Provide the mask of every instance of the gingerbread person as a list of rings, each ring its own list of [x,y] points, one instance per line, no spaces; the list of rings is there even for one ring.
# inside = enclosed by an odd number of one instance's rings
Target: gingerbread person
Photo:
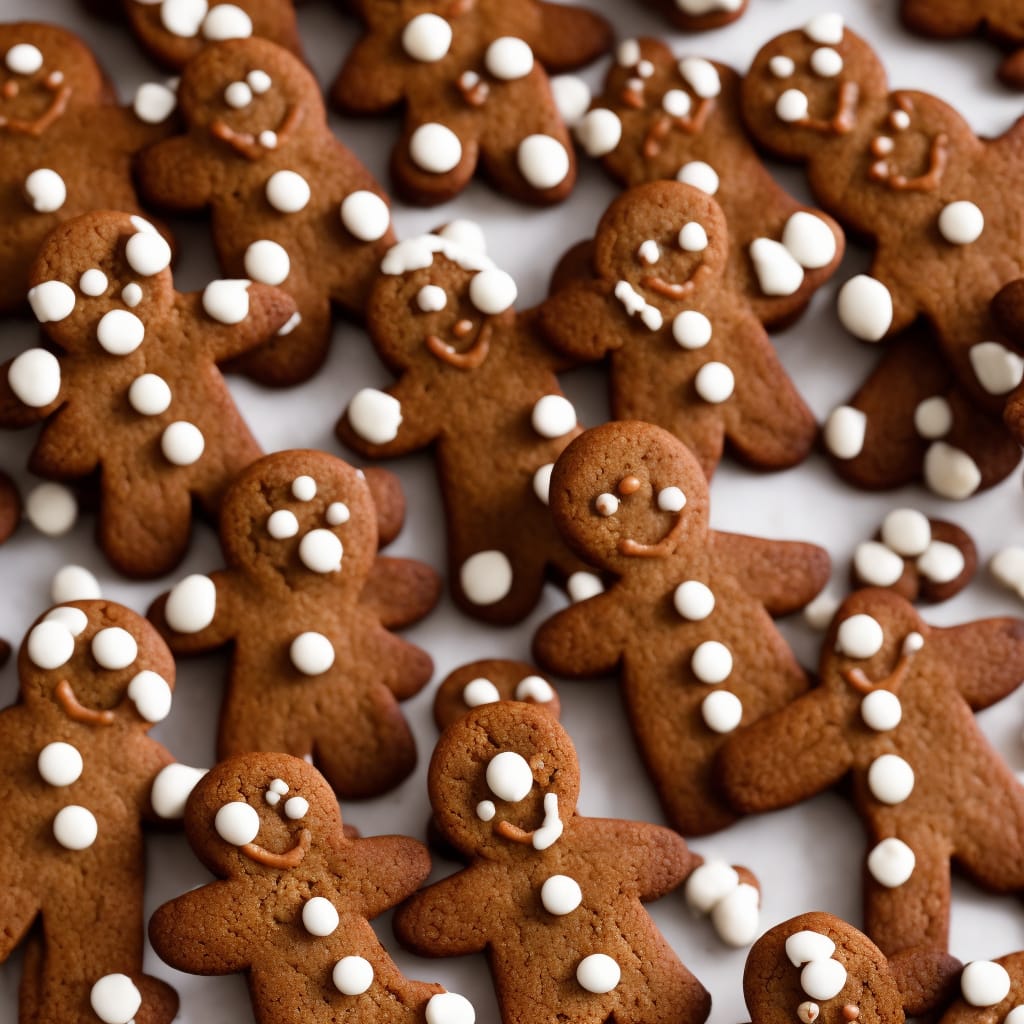
[[[353,4],[368,30],[349,55],[333,87],[332,98],[346,113],[379,113],[402,104],[404,108],[404,130],[392,153],[391,170],[396,191],[408,201],[429,205],[455,197],[468,183],[479,166],[495,187],[514,198],[535,203],[550,203],[565,199],[575,184],[576,168],[572,141],[553,98],[547,73],[585,65],[610,49],[612,32],[606,20],[582,7],[539,0],[448,0],[424,3],[419,0],[358,0]]]
[[[883,67],[869,45],[844,26],[839,14],[816,14],[802,29],[780,35],[761,48],[741,86],[744,119],[757,142],[783,158],[804,162],[815,198],[849,230],[876,243],[870,275],[860,274],[844,284],[838,299],[839,320],[859,339],[876,342],[905,328],[920,316],[930,324],[959,382],[981,407],[998,414],[1007,395],[1020,384],[1024,371],[1000,340],[988,308],[1000,286],[1024,274],[1024,252],[1019,244],[1017,194],[1024,181],[1024,120],[995,140],[980,140],[956,111],[932,95],[905,90],[890,92]]]
[[[626,187],[662,180],[679,180],[713,196],[725,215],[732,244],[729,255],[729,275],[732,285],[745,297],[759,319],[767,326],[783,326],[797,318],[816,290],[832,276],[844,253],[844,235],[832,219],[799,203],[777,184],[746,137],[740,110],[740,77],[732,68],[697,57],[676,58],[668,46],[656,39],[644,38],[620,42],[601,94],[576,128],[577,136],[591,155],[599,156],[606,171]]]
[[[758,892],[750,877],[721,862],[705,862],[672,830],[646,823],[585,817],[576,811],[580,777],[576,753],[567,734],[548,712],[526,704],[504,702],[478,707],[444,731],[433,756],[427,781],[438,832],[466,858],[467,867],[414,895],[395,915],[394,927],[399,940],[415,952],[434,957],[486,952],[504,1024],[534,1021],[702,1024],[710,1009],[710,995],[680,961],[642,906],[687,883],[690,896],[709,900],[712,918],[724,939],[745,946],[758,930]]]
[[[245,281],[214,281],[200,294],[174,291],[168,245],[146,220],[126,214],[99,211],[62,224],[50,234],[31,271],[30,304],[58,352],[33,347],[6,364],[0,376],[0,426],[15,427],[46,421],[29,460],[32,471],[59,480],[86,478],[99,470],[99,544],[114,566],[130,576],[151,577],[168,571],[184,556],[189,540],[194,498],[214,517],[227,484],[261,452],[234,404],[217,364],[264,343],[295,311],[291,299],[278,289]]]
[[[445,502],[450,572],[455,599],[466,612],[489,622],[509,623],[523,618],[538,602],[546,573],[563,582],[585,569],[560,540],[547,511],[547,482],[554,459],[580,430],[573,405],[563,396],[555,372],[561,361],[539,339],[532,316],[512,309],[517,293],[513,279],[488,260],[478,227],[468,222],[456,222],[437,233],[406,240],[388,252],[368,304],[367,327],[382,359],[401,376],[389,390],[363,389],[354,396],[337,428],[342,441],[362,454],[374,458],[404,454],[433,444]]]
[[[32,626],[19,653],[20,702],[0,713],[0,792],[8,812],[2,868],[4,891],[0,906],[0,961],[5,961],[27,935],[18,1018],[24,1024],[48,1021],[76,1021],[112,1024],[169,1024],[177,1011],[177,996],[165,982],[143,974],[143,897],[145,864],[141,819],[178,817],[198,773],[174,763],[170,753],[146,733],[170,711],[175,671],[172,655],[150,624],[130,610],[107,600],[59,605]]]
[[[741,813],[764,811],[797,803],[849,777],[854,804],[866,827],[869,845],[864,874],[865,931],[888,956],[913,947],[944,952],[948,942],[951,861],[986,889],[1014,894],[1024,890],[1024,787],[982,734],[973,715],[1016,690],[1024,676],[1024,620],[1000,617],[943,629],[926,625],[909,602],[889,591],[870,589],[855,593],[841,605],[823,642],[819,686],[724,745],[717,765],[723,791]]]
[[[730,240],[721,208],[705,193],[684,183],[659,181],[630,189],[611,204],[598,225],[589,275],[576,277],[557,289],[539,310],[539,328],[552,345],[577,362],[609,357],[611,404],[615,419],[648,421],[669,430],[693,449],[709,478],[718,464],[727,441],[738,457],[759,469],[779,469],[797,464],[811,451],[817,432],[816,421],[780,363],[758,317],[730,271]]]
[[[398,704],[421,690],[430,679],[433,664],[426,652],[388,632],[422,618],[437,602],[440,582],[431,568],[407,559],[377,559],[377,515],[369,486],[361,472],[323,452],[293,451],[266,456],[241,473],[226,494],[221,515],[221,542],[228,567],[209,575],[189,575],[155,603],[150,614],[176,654],[188,655],[232,645],[231,659],[218,736],[220,758],[247,751],[270,750],[310,757],[342,798],[364,798],[392,789],[412,771],[416,758],[415,742]]]
[[[317,80],[297,57],[267,40],[252,37],[209,45],[187,65],[177,94],[186,131],[147,150],[139,160],[140,188],[151,201],[176,212],[211,209],[213,238],[224,274],[280,286],[295,300],[297,313],[266,346],[238,361],[237,367],[264,384],[291,385],[312,376],[325,359],[332,334],[332,302],[349,314],[359,315],[383,252],[394,242],[387,200],[368,170],[331,134]]]
[[[28,287],[28,270],[46,235],[61,222],[98,208],[140,212],[132,178],[132,163],[138,151],[166,135],[174,97],[160,86],[143,87],[135,110],[119,106],[106,76],[85,44],[70,32],[51,24],[20,22],[0,25],[0,140],[5,201],[0,236],[0,311],[9,312],[23,308]],[[153,92],[162,97],[154,103]]]
[[[662,429],[645,423],[615,422],[588,431],[570,445],[555,466],[551,482],[551,514],[567,542],[594,566],[616,577],[607,591],[558,613],[542,625],[533,640],[537,663],[554,673],[578,679],[618,672],[630,725],[670,823],[685,835],[702,835],[725,827],[738,817],[719,790],[714,773],[715,755],[731,733],[782,707],[807,690],[810,682],[770,617],[801,609],[821,590],[830,575],[827,552],[810,544],[766,540],[709,530],[708,482],[686,446]]]

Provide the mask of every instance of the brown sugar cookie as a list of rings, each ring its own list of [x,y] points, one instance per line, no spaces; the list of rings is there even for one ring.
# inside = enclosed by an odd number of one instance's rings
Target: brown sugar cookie
[[[238,475],[225,497],[219,522],[226,567],[209,575],[189,575],[154,603],[149,614],[177,654],[186,655],[231,646],[231,657],[218,734],[219,757],[255,750],[276,750],[311,759],[342,798],[369,797],[393,788],[413,770],[416,757],[414,740],[398,704],[417,693],[430,679],[433,664],[426,652],[388,632],[421,619],[437,602],[440,588],[436,573],[419,561],[377,558],[377,515],[370,489],[362,473],[322,451],[289,451],[266,456]]]
[[[980,139],[956,111],[932,95],[906,90],[890,91],[882,64],[867,43],[844,26],[840,14],[817,14],[802,28],[776,37],[760,50],[742,84],[742,103],[745,120],[757,143],[783,158],[805,163],[811,188],[818,202],[849,230],[875,244],[870,274],[861,274],[844,283],[838,298],[839,319],[854,336],[873,343],[900,331],[920,317],[930,324],[958,382],[984,408],[998,414],[1007,396],[1019,386],[1024,370],[1000,339],[988,307],[1000,286],[1024,274],[1024,253],[1018,241],[1016,195],[1024,181],[1024,120],[996,139]]]
[[[169,752],[146,733],[170,711],[175,668],[170,652],[150,624],[130,610],[107,600],[58,605],[33,624],[19,653],[20,700],[0,714],[0,794],[8,813],[1,867],[4,890],[0,905],[0,962],[25,940],[26,948],[20,992],[19,1022],[30,1024],[53,1021],[102,1021],[108,1024],[170,1024],[179,1001],[167,983],[143,974],[143,897],[145,865],[141,820],[177,816],[197,773],[175,764]]]
[[[367,326],[379,355],[399,378],[386,392],[366,387],[353,397],[336,430],[344,443],[369,458],[391,457],[432,446],[444,497],[450,573],[455,600],[466,613],[489,622],[508,623],[520,620],[536,606],[546,576],[563,583],[586,567],[563,545],[547,510],[547,483],[554,460],[580,429],[574,408],[564,396],[555,373],[562,361],[540,340],[533,314],[515,311],[516,283],[486,256],[479,227],[460,220],[432,234],[405,240],[388,252],[368,301]]]
[[[674,831],[646,823],[585,817],[576,811],[580,777],[575,749],[562,727],[544,710],[521,703],[501,702],[474,709],[444,732],[432,757],[427,785],[439,833],[465,857],[467,867],[416,894],[395,913],[394,928],[400,942],[421,955],[444,957],[486,952],[504,1024],[556,1019],[570,1024],[599,1021],[704,1022],[710,1009],[710,995],[684,966],[642,906],[694,878],[723,937],[747,945],[756,933],[758,891],[749,879],[724,863],[704,863]],[[722,885],[707,884],[713,873]]]
[[[546,339],[569,358],[582,362],[608,357],[612,414],[618,420],[643,420],[665,428],[693,449],[709,477],[717,465],[726,442],[739,458],[762,470],[794,466],[809,454],[817,434],[816,421],[780,363],[759,318],[730,270],[730,237],[722,211],[711,196],[683,183],[661,181],[631,188],[611,204],[598,225],[589,275],[572,281],[555,291],[539,310],[539,326]]]
[[[245,972],[255,1016],[263,1024],[287,1024],[300,1020],[318,1024],[472,1024],[475,1013],[467,1000],[438,986],[405,978],[381,944],[369,922],[415,891],[431,871],[426,848],[412,839],[395,835],[360,838],[345,833],[335,795],[323,777],[305,761],[284,754],[250,753],[233,757],[214,768],[196,787],[185,808],[185,833],[197,857],[218,879],[157,908],[148,930],[157,954],[176,969],[205,976]]]
[[[802,205],[777,184],[746,136],[740,109],[740,76],[729,67],[696,56],[677,58],[666,44],[653,38],[621,41],[600,95],[576,128],[577,136],[589,154],[599,156],[604,169],[626,188],[659,180],[679,180],[712,195],[725,214],[730,240],[728,275],[731,286],[743,294],[758,318],[768,326],[782,326],[798,317],[815,292],[836,271],[844,251],[843,232],[829,216]]]
[[[237,361],[235,366],[264,384],[291,385],[312,376],[326,357],[331,336],[332,304],[352,315],[361,315],[366,294],[384,252],[394,242],[386,196],[370,174],[330,130],[317,80],[299,58],[265,39],[251,38],[217,43],[202,50],[185,68],[177,95],[186,132],[147,150],[139,160],[140,188],[151,201],[176,212],[211,209],[214,244],[225,275],[281,286],[295,301],[296,313],[267,345]]]
[[[1019,894],[1024,888],[1024,789],[978,728],[973,715],[1013,692],[1024,677],[1024,620],[1000,617],[943,629],[927,625],[908,602],[892,592],[869,588],[853,594],[840,607],[823,642],[819,686],[724,745],[717,763],[723,790],[739,811],[751,814],[797,803],[849,777],[853,802],[866,827],[869,846],[864,869],[865,932],[888,954],[919,947],[944,953],[948,940],[951,862],[988,891]]]
[[[294,313],[293,301],[279,289],[246,281],[214,281],[202,292],[183,294],[174,290],[168,245],[146,220],[124,213],[98,212],[59,225],[48,237],[31,270],[29,300],[54,349],[31,348],[6,364],[0,372],[0,425],[13,428],[45,421],[29,462],[31,471],[58,481],[99,475],[98,543],[114,566],[129,576],[150,577],[169,571],[184,556],[190,538],[193,500],[214,517],[227,484],[261,452],[237,409],[217,365],[260,345]]]
[[[612,28],[603,18],[583,7],[540,0],[460,0],[446,3],[381,3],[376,0],[358,0],[352,5],[366,25],[366,32],[349,55],[331,90],[335,103],[350,114],[376,114],[401,105],[404,110],[404,129],[392,152],[391,171],[396,192],[409,202],[428,205],[445,201],[459,194],[479,168],[499,191],[523,201],[548,204],[566,198],[576,179],[575,155],[570,136],[554,101],[547,74],[586,64],[611,48]]]
[[[518,701],[537,705],[557,719],[560,713],[560,700],[551,682],[529,663],[502,659],[484,659],[460,666],[451,672],[442,682],[435,695],[433,709],[435,723],[442,731],[477,706],[501,701]]]
[[[811,601],[829,579],[827,552],[810,544],[772,541],[710,530],[708,485],[695,459],[682,443],[657,426],[620,421],[587,431],[564,452],[551,477],[551,509],[557,526],[578,553],[616,578],[605,592],[556,614],[538,629],[533,652],[541,667],[575,679],[618,672],[629,720],[641,754],[671,825],[688,836],[709,833],[728,826],[737,816],[719,791],[713,768],[715,756],[729,734],[786,705],[808,689],[810,682],[770,617],[795,611]]]

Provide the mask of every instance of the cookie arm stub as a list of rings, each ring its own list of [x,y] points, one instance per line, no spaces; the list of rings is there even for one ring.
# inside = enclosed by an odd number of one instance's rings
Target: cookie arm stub
[[[537,6],[540,12],[541,29],[537,37],[530,41],[536,59],[550,72],[558,72],[573,69],[591,62],[610,50],[614,39],[613,30],[607,21],[597,13],[582,7],[558,3],[539,2]]]
[[[404,75],[394,67],[394,43],[380,32],[374,32],[359,40],[351,51],[331,88],[331,98],[334,104],[349,113],[358,114],[379,113],[397,105],[403,99],[405,92]]]
[[[192,576],[180,581],[168,592],[157,597],[148,610],[147,615],[175,655],[191,655],[213,650],[232,642],[239,635],[241,619],[236,610],[239,602],[235,594],[232,575],[228,572],[214,572],[210,577]],[[185,611],[190,612],[191,621],[184,622],[179,619],[173,605],[168,617],[168,602],[176,591]]]
[[[400,629],[420,621],[436,607],[441,595],[441,580],[437,572],[425,563],[410,559],[377,556],[360,597],[360,604],[378,618],[386,629]]]
[[[218,280],[211,282],[202,293],[191,293],[180,297],[178,307],[186,332],[190,321],[195,321],[194,335],[203,354],[219,363],[242,355],[271,339],[289,320],[295,312],[295,301],[285,292],[272,286],[241,280]]]
[[[431,867],[430,855],[424,845],[409,837],[389,835],[357,839],[345,850],[343,863],[332,863],[333,870],[340,875],[353,878],[365,877],[369,883],[360,892],[359,912],[371,919],[395,906],[416,891],[429,875]]]
[[[538,321],[539,328],[550,345],[566,356],[578,362],[591,362],[602,358],[609,352],[619,348],[624,344],[624,336],[629,328],[624,321],[618,330],[614,329],[614,316],[608,305],[608,300],[589,283],[574,283],[553,295],[540,307]]]
[[[597,832],[594,841],[608,850],[611,863],[636,886],[636,895],[643,902],[657,900],[678,888],[703,861],[702,857],[691,850],[679,834],[665,827],[617,819],[586,819],[587,829],[593,826]]]
[[[142,152],[137,159],[137,175],[142,193],[152,204],[176,211],[198,210],[208,205],[224,188],[221,162],[211,158],[187,136],[175,136],[158,143]]]
[[[403,946],[422,956],[441,957],[464,955],[483,951],[491,942],[486,927],[487,900],[481,902],[479,869],[468,868],[433,884],[414,896],[396,911],[393,922],[395,934]]]
[[[3,913],[0,917],[0,964],[4,963],[28,932],[40,909],[38,896],[21,889],[5,884],[3,895]]]
[[[426,447],[438,437],[442,429],[441,419],[449,410],[435,410],[417,385],[407,377],[402,377],[385,391],[369,388],[363,389],[354,396],[336,426],[336,434],[342,442],[357,453],[368,458],[385,458],[408,454]]]
[[[571,678],[581,678],[611,673],[619,664],[625,650],[618,626],[618,604],[610,599],[607,594],[602,594],[560,611],[541,625],[534,637],[533,650],[535,660],[543,669]]]
[[[1013,618],[997,618],[973,622],[946,629],[931,629],[927,641],[932,656],[938,663],[956,666],[956,684],[961,694],[973,710],[978,711],[993,705],[1015,691],[1024,680],[1024,621]]]

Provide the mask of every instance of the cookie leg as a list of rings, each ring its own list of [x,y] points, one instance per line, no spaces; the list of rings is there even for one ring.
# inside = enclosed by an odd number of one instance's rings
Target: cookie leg
[[[409,202],[421,205],[434,205],[452,198],[464,189],[474,174],[478,158],[478,144],[476,138],[460,135],[459,130],[437,122],[408,125],[392,153],[391,171],[396,193]]]
[[[575,182],[576,170],[574,149],[565,129],[556,122],[541,119],[532,129],[514,139],[489,137],[482,146],[481,159],[486,175],[500,191],[523,201],[539,204],[548,204],[560,201],[570,193]]]
[[[486,622],[501,624],[509,624],[520,621],[535,607],[540,598],[545,576],[547,556],[543,546],[532,550],[529,532],[505,532],[499,536],[486,536],[477,523],[475,532],[453,534],[450,555],[450,576],[454,599],[468,615]],[[467,542],[459,542],[462,536],[467,537]]]

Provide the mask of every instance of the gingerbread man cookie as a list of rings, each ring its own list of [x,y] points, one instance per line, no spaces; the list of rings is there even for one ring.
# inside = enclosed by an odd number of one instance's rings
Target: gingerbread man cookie
[[[345,111],[358,114],[379,113],[402,104],[405,127],[392,152],[391,169],[396,191],[407,201],[428,205],[448,200],[463,190],[479,166],[494,187],[515,198],[537,204],[562,201],[572,190],[576,175],[575,155],[569,134],[553,98],[547,74],[586,64],[608,50],[613,36],[606,20],[584,8],[541,0],[448,0],[442,2],[358,0],[354,5],[368,29],[353,49],[333,86],[332,98]]]
[[[214,768],[194,789],[184,813],[187,838],[197,856],[218,879],[159,907],[150,921],[149,936],[159,956],[176,969],[205,976],[245,972],[255,1017],[263,1024],[358,1022],[376,1024],[472,1024],[475,1012],[467,1000],[436,985],[406,979],[377,938],[369,922],[415,891],[430,872],[430,858],[422,844],[403,836],[351,837],[345,833],[335,795],[323,777],[305,761],[284,754],[250,753],[233,757]]]
[[[1017,1024],[1024,1015],[1024,953],[1017,952],[992,961],[972,961],[963,968],[957,1000],[950,1005],[940,1020],[940,1024]]]
[[[169,1024],[176,1012],[178,999],[167,983],[143,974],[143,898],[145,863],[141,819],[178,816],[197,773],[174,763],[170,753],[146,733],[170,711],[175,670],[170,652],[150,624],[130,610],[107,600],[59,605],[32,626],[19,653],[20,702],[0,713],[0,791],[8,814],[2,868],[4,892],[0,907],[0,961],[6,960],[23,938],[28,937],[21,984],[19,1020],[24,1024],[57,1021],[103,1022],[109,1024]],[[44,927],[29,932],[38,916]]]
[[[455,222],[438,233],[403,241],[388,253],[368,302],[367,327],[382,359],[400,378],[389,390],[363,389],[354,396],[337,428],[343,442],[368,457],[395,456],[433,445],[445,501],[450,572],[456,601],[470,614],[490,622],[509,623],[523,618],[538,603],[546,573],[562,581],[585,569],[560,540],[547,511],[547,483],[554,460],[580,429],[574,408],[564,396],[554,372],[561,362],[540,340],[531,314],[519,314],[512,308],[518,292],[514,281],[487,258],[479,228],[469,222]]]
[[[830,570],[827,552],[809,544],[765,540],[709,530],[708,486],[698,463],[684,445],[660,428],[645,423],[619,422],[592,429],[573,442],[556,464],[551,481],[551,514],[566,540],[584,558],[616,578],[607,591],[564,610],[542,625],[534,638],[534,652],[540,666],[573,679],[619,672],[631,726],[670,823],[686,836],[709,833],[729,825],[737,817],[719,791],[712,767],[716,753],[730,733],[787,704],[811,685],[770,617],[801,609],[823,588]]]
[[[694,32],[710,30],[724,26],[738,19],[746,10],[749,0],[650,0],[652,6],[662,11],[665,17],[681,30]]]
[[[135,110],[119,106],[106,75],[82,40],[56,25],[27,22],[0,24],[0,135],[4,192],[0,245],[0,311],[10,312],[24,307],[29,268],[46,235],[61,222],[95,209],[118,209],[140,213],[132,179],[132,163],[138,151],[168,134],[167,120],[174,105],[173,95],[157,84],[141,88]]]
[[[30,305],[58,352],[33,347],[4,365],[0,379],[0,426],[15,427],[46,421],[29,461],[33,472],[59,480],[86,478],[99,471],[99,544],[116,568],[131,576],[152,577],[169,571],[184,556],[189,540],[194,498],[213,516],[232,477],[261,454],[216,366],[261,344],[295,311],[290,297],[276,288],[239,280],[214,281],[200,294],[174,291],[168,245],[146,220],[126,214],[99,211],[62,224],[49,235],[31,270]]]
[[[709,477],[715,469],[727,441],[738,457],[760,469],[779,469],[797,464],[809,454],[817,434],[816,421],[780,363],[756,313],[730,271],[730,239],[723,214],[713,198],[688,184],[661,181],[632,188],[613,202],[598,224],[589,276],[567,282],[539,310],[540,329],[553,346],[579,362],[609,356],[611,407],[616,420],[644,420],[669,430],[693,449]]]
[[[312,758],[341,798],[365,798],[393,788],[413,770],[416,756],[414,740],[398,705],[427,685],[433,669],[427,653],[388,632],[422,618],[437,602],[440,582],[431,568],[407,559],[377,559],[378,528],[372,494],[361,472],[323,452],[291,451],[264,457],[239,475],[225,497],[219,526],[227,567],[210,575],[189,575],[153,605],[150,614],[176,654],[192,654],[231,645],[231,659],[218,736],[219,757],[255,750],[274,750]]]
[[[514,701],[535,704],[557,719],[560,713],[560,703],[557,693],[549,680],[528,663],[501,659],[485,659],[460,666],[446,677],[435,694],[433,709],[435,722],[442,731],[477,706],[503,701]]]
[[[844,234],[830,217],[801,205],[775,182],[745,134],[740,108],[740,77],[732,68],[697,57],[676,58],[668,46],[656,39],[644,38],[621,42],[601,93],[575,130],[588,153],[599,157],[608,174],[627,187],[660,180],[679,180],[713,196],[725,215],[730,237],[729,274],[732,286],[745,296],[759,319],[768,326],[782,326],[796,318],[819,287],[832,276],[844,253]]]
[[[978,138],[957,112],[931,94],[902,90],[890,93],[883,67],[870,47],[844,25],[839,14],[816,14],[803,28],[772,39],[758,54],[742,85],[742,111],[755,140],[781,157],[805,163],[814,197],[848,229],[876,243],[870,275],[857,275],[839,290],[839,319],[855,337],[874,342],[902,330],[920,316],[930,323],[958,381],[981,406],[998,413],[1007,395],[1020,384],[1024,370],[1001,343],[988,307],[1000,286],[1024,274],[1024,253],[1018,240],[1016,196],[1024,182],[1024,120],[993,141]]]
[[[710,996],[677,957],[641,904],[669,894],[689,879],[695,892],[711,900],[713,919],[725,939],[744,946],[752,940],[758,928],[758,891],[749,878],[721,862],[705,863],[671,830],[645,823],[584,817],[576,811],[580,777],[576,753],[567,734],[548,712],[525,704],[502,702],[476,708],[443,732],[431,762],[427,783],[435,821],[442,836],[466,858],[467,867],[416,894],[397,911],[393,925],[400,941],[418,954],[437,957],[486,952],[504,1024],[541,1020],[566,1022],[643,1021],[652,1024],[701,1024],[709,1014]]]
[[[717,764],[724,792],[740,812],[751,813],[796,804],[850,776],[853,802],[865,825],[870,846],[864,870],[865,930],[887,955],[913,948],[945,951],[948,939],[951,861],[986,889],[1014,894],[1024,890],[1024,789],[978,728],[973,714],[1015,691],[1024,676],[1024,621],[1011,618],[988,619],[947,629],[927,626],[908,602],[892,592],[868,588],[854,594],[841,605],[823,644],[819,686],[724,745]]]
[[[383,192],[366,169],[330,132],[317,80],[298,58],[267,40],[254,38],[219,43],[206,47],[185,69],[177,95],[187,132],[146,150],[139,162],[140,187],[152,201],[174,211],[211,210],[214,242],[224,274],[280,286],[296,301],[297,313],[266,346],[238,361],[238,367],[264,384],[287,385],[306,379],[323,363],[330,342],[332,302],[350,314],[359,314],[383,253],[395,241]]]

